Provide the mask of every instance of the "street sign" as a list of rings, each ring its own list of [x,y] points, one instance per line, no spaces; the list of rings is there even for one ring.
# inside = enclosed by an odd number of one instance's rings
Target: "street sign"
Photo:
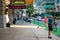
[[[12,9],[26,9],[26,6],[24,5],[17,6],[15,5],[10,5],[9,8]]]

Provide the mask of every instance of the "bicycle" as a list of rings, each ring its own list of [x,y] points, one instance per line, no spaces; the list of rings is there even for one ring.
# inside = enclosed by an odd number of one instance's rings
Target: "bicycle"
[[[57,26],[56,22],[53,26],[53,31],[56,32],[57,32]]]

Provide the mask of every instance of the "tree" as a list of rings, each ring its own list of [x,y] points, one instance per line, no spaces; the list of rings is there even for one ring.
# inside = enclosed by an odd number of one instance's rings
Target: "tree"
[[[52,12],[52,14],[51,12],[52,16],[56,16],[56,17],[60,16],[60,12]]]
[[[33,6],[29,5],[31,6],[27,6],[27,11],[29,19],[31,17],[32,17],[33,12],[34,10]]]

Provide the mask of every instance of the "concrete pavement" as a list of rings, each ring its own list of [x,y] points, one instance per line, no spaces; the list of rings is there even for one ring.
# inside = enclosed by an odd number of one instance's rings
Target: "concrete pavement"
[[[33,24],[31,25],[32,24],[28,25],[28,23],[24,24],[26,25],[11,25],[11,28],[8,28],[4,29],[0,28],[0,40],[60,40],[60,38],[52,34],[52,39],[49,39],[48,36],[48,32],[42,28],[40,27],[41,28],[37,28],[37,26]],[[16,27],[15,28],[15,26],[16,26]],[[19,27],[18,28],[18,26],[19,26]]]
[[[60,40],[59,37],[56,36],[52,34],[53,39],[48,39],[47,32],[48,31],[46,31],[41,28],[37,29],[39,28],[7,28],[9,29],[4,29],[0,31],[0,40]]]

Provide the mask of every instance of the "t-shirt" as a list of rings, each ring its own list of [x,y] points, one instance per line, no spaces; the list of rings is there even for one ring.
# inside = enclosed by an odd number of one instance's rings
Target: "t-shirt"
[[[52,18],[48,18],[48,24],[52,24],[52,20],[53,22]]]
[[[44,20],[45,24],[47,22],[47,18],[44,18],[43,22]]]

